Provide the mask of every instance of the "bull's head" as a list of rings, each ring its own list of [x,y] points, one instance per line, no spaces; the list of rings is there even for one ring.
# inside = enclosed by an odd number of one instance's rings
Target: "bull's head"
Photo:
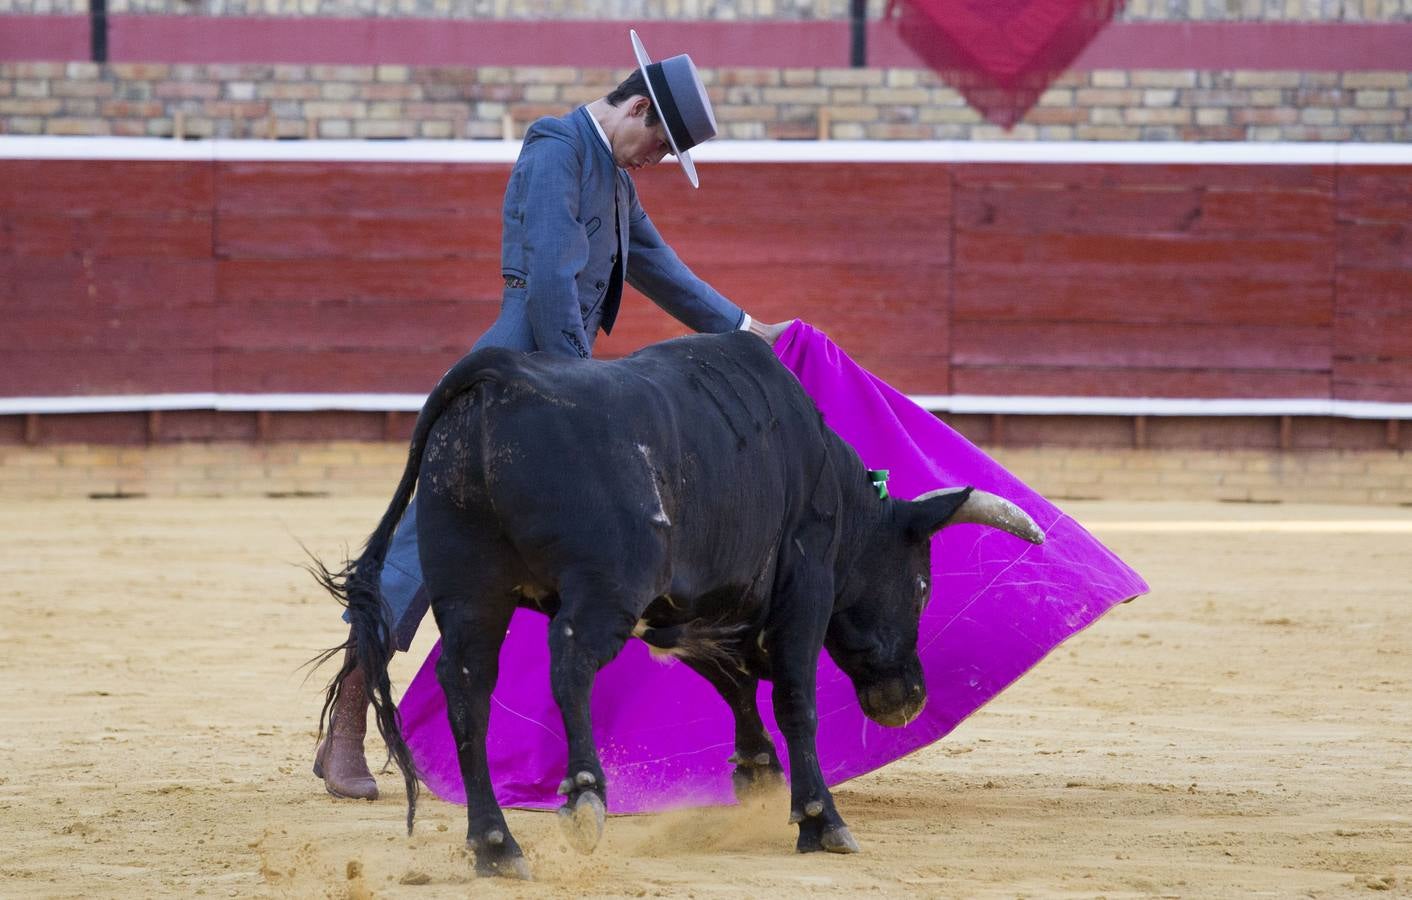
[[[840,585],[835,609],[824,642],[833,660],[853,681],[862,710],[873,720],[890,727],[905,726],[920,714],[928,698],[917,648],[919,621],[931,593],[931,536],[947,524],[977,523],[1003,530],[1036,544],[1044,542],[1043,534],[1031,518],[1011,502],[984,491],[956,488],[931,492],[912,501],[885,500],[883,514],[858,537],[857,552]]]

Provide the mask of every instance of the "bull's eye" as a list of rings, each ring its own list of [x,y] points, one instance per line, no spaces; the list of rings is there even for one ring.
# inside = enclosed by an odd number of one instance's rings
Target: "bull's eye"
[[[927,577],[918,575],[916,582],[917,595],[920,597],[926,594],[928,586]]]

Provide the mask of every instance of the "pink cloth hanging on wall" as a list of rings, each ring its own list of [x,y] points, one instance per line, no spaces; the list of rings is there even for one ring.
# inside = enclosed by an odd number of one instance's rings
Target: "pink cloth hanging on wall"
[[[1115,605],[1148,590],[1141,578],[1064,513],[1032,491],[942,422],[851,361],[825,334],[800,321],[776,342],[776,354],[800,380],[830,426],[855,448],[868,468],[889,469],[891,495],[908,499],[941,486],[972,485],[1008,498],[1030,513],[1048,537],[1041,547],[975,524],[949,527],[933,538],[933,597],[922,618],[918,643],[930,700],[919,718],[901,730],[877,725],[862,714],[851,683],[824,653],[818,675],[818,747],[824,776],[830,785],[861,775],[938,740],[1064,641]],[[630,640],[620,655],[597,675],[592,700],[594,731],[608,783],[611,811],[625,813],[734,802],[730,778],[734,736],[733,716],[711,686],[681,663],[655,661],[640,641]],[[514,614],[502,651],[499,681],[491,702],[488,749],[497,798],[503,806],[552,808],[561,804],[556,792],[568,761],[561,717],[548,688],[547,618],[521,609]],[[406,692],[399,707],[407,741],[426,785],[445,801],[464,803],[464,789],[435,666],[441,649],[438,642]],[[768,682],[760,690],[760,711],[783,759],[787,758],[772,713]]]
[[[1027,113],[1051,82],[1063,72],[1124,5],[1124,0],[891,0],[887,15],[897,12],[896,26],[903,41],[989,121],[1009,129]]]

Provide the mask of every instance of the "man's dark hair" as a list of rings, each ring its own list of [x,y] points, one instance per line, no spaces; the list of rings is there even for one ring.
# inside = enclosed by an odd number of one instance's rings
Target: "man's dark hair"
[[[637,69],[611,92],[606,97],[607,102],[615,108],[631,97],[636,96],[651,97],[641,68]],[[649,107],[646,116],[645,124],[649,127],[655,126],[661,120],[654,106]]]

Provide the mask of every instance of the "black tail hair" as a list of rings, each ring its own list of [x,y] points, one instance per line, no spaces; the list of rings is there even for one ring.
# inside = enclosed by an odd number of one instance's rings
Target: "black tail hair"
[[[340,695],[343,681],[355,668],[362,671],[365,691],[374,710],[378,729],[392,758],[403,774],[407,793],[407,832],[412,833],[419,790],[418,775],[402,733],[399,714],[393,701],[388,669],[394,650],[391,644],[392,625],[380,591],[381,572],[396,528],[410,502],[415,489],[427,436],[438,418],[457,397],[483,382],[497,379],[500,374],[487,357],[502,351],[482,351],[465,356],[441,378],[420,412],[409,447],[405,470],[386,511],[358,557],[332,572],[316,559],[307,567],[317,581],[348,611],[351,627],[347,641],[320,654],[313,662],[321,664],[342,651],[343,664],[328,686],[319,722],[319,735],[322,739]]]

